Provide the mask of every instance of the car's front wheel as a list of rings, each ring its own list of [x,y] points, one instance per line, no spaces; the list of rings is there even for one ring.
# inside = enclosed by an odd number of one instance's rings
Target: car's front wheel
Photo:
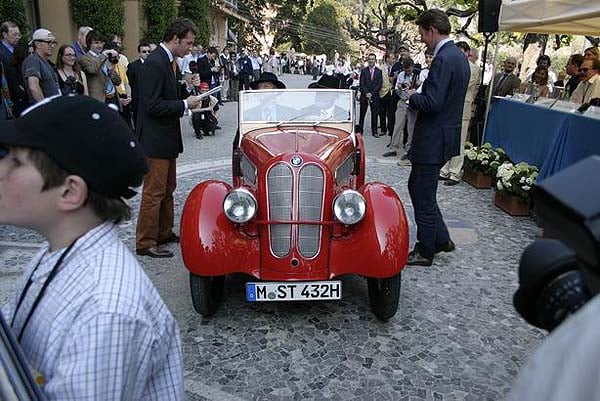
[[[401,285],[401,273],[398,274],[389,278],[385,278],[381,279],[377,278],[367,278],[368,289],[368,293],[371,307],[374,314],[378,320],[385,322],[396,314],[398,307]]]
[[[200,276],[190,273],[190,286],[193,306],[196,312],[206,317],[211,316],[214,314],[220,305],[223,296],[224,288],[224,282],[225,276]]]

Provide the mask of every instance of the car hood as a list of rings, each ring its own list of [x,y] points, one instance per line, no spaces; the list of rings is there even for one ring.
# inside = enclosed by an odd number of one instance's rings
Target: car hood
[[[252,155],[255,162],[259,163],[279,155],[289,153],[310,154],[317,157],[333,168],[343,161],[354,149],[353,139],[346,131],[323,127],[308,128],[304,127],[277,129],[264,129],[253,131],[245,135],[242,142],[242,146],[246,153]]]

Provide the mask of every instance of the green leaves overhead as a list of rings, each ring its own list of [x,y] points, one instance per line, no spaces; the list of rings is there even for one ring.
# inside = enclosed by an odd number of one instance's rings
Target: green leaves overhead
[[[109,36],[116,34],[123,35],[124,31],[124,9],[123,0],[71,0],[70,3],[73,19],[77,26],[90,26],[107,37],[107,41],[111,39]]]

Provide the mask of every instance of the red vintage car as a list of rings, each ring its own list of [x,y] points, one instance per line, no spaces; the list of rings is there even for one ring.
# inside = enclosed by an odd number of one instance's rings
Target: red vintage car
[[[379,320],[386,321],[397,312],[402,272],[406,263],[409,239],[407,220],[402,202],[390,186],[377,182],[365,183],[365,150],[362,136],[355,130],[354,119],[355,111],[352,90],[298,89],[241,92],[239,106],[239,132],[234,142],[232,159],[233,183],[216,180],[201,181],[191,192],[184,206],[181,224],[181,246],[184,263],[189,271],[193,306],[198,313],[208,317],[216,312],[223,297],[225,275],[232,273],[246,273],[254,278],[246,284],[246,298],[249,302],[331,300],[342,299],[341,275],[356,274],[366,277],[371,308]]]

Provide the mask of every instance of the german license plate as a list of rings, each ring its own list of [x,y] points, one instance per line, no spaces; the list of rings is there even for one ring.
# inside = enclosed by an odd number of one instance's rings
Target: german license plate
[[[310,282],[252,282],[246,283],[246,299],[250,302],[287,301],[327,300],[337,300],[341,299],[341,281],[314,281]]]

